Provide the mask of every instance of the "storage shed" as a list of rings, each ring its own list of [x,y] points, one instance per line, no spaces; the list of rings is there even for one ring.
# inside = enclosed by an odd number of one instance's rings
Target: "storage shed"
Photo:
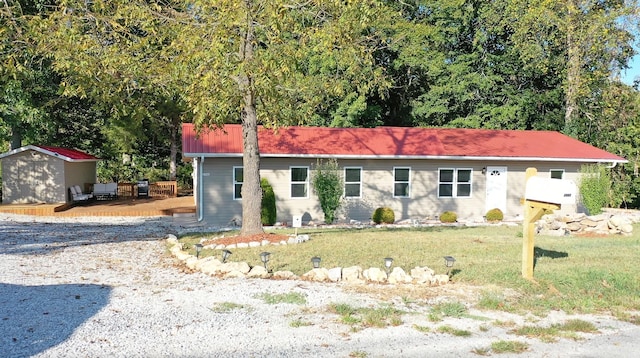
[[[96,183],[96,165],[99,158],[74,149],[45,146],[28,145],[0,154],[0,163],[2,172],[2,204],[50,203],[62,203],[71,201],[69,193],[69,186],[78,185],[83,189],[86,183]]]

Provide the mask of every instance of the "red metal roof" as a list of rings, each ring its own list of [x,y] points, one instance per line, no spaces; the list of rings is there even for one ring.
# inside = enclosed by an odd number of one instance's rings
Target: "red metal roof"
[[[99,158],[84,152],[78,150],[67,148],[56,147],[48,146],[37,146],[37,147],[49,152],[56,154],[60,156],[65,157],[64,159],[74,161],[80,161],[85,160],[89,161],[94,160],[99,160]]]
[[[626,162],[625,159],[557,132],[549,131],[534,131],[432,128],[394,127],[358,128],[290,127],[280,128],[276,131],[259,127],[259,149],[262,156],[352,157],[376,157],[383,158],[402,157],[413,158],[476,159],[551,160],[561,160],[591,162]],[[205,156],[233,156],[242,154],[242,125],[225,125],[223,130],[211,130],[203,129],[198,138],[193,124],[183,124],[183,154],[188,157]]]

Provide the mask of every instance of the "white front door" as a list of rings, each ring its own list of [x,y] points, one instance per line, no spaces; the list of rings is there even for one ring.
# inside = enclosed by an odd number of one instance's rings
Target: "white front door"
[[[507,167],[490,167],[492,166],[486,168],[486,205],[485,212],[495,208],[499,208],[506,215],[507,197]]]

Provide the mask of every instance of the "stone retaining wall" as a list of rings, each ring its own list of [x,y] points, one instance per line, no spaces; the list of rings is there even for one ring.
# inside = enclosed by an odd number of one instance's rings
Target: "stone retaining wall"
[[[544,215],[540,220],[536,222],[536,232],[540,235],[556,236],[577,235],[594,235],[598,236],[609,235],[630,235],[633,231],[633,224],[640,221],[640,212],[632,210],[607,209],[599,215],[588,216],[584,213],[567,215],[555,214]]]
[[[427,267],[417,267],[411,270],[411,275],[407,274],[401,267],[395,267],[389,274],[379,268],[374,267],[363,270],[360,266],[313,269],[299,277],[290,271],[277,271],[270,274],[264,266],[255,266],[251,267],[245,262],[228,262],[224,263],[211,256],[200,259],[182,250],[182,245],[175,235],[169,234],[166,239],[170,252],[192,270],[196,270],[213,276],[225,278],[241,277],[252,278],[297,279],[320,282],[373,283],[390,283],[394,284],[401,283],[435,286],[448,283],[451,278],[447,275],[437,274],[431,269]]]

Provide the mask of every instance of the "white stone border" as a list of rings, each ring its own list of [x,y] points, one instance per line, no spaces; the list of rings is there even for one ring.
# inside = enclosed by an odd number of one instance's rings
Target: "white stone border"
[[[396,267],[388,274],[379,268],[374,267],[364,270],[358,266],[313,269],[299,277],[290,271],[277,271],[270,274],[265,267],[259,265],[251,267],[245,262],[222,262],[211,256],[200,259],[183,250],[183,244],[179,242],[176,236],[168,233],[165,238],[171,254],[191,269],[203,272],[212,276],[227,278],[243,277],[248,278],[265,278],[294,280],[299,279],[308,281],[325,282],[342,282],[358,284],[370,283],[415,284],[434,286],[444,285],[450,282],[450,276],[441,274],[436,275],[434,271],[427,267],[417,267],[411,270],[410,276],[402,268]],[[264,241],[254,246],[264,246]],[[232,247],[223,245],[222,249],[227,249]],[[218,249],[210,245],[206,247]],[[233,248],[243,248],[237,245]],[[252,246],[247,244],[247,248]]]

